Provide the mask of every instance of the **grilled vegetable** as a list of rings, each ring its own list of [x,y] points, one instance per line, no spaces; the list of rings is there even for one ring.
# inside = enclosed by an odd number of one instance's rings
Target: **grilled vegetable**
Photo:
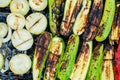
[[[18,13],[10,13],[7,17],[7,22],[8,26],[15,30],[18,29],[23,29],[23,28],[25,25],[25,20],[24,16]]]
[[[0,7],[3,8],[8,6],[11,1],[12,0],[0,0]]]
[[[87,73],[90,63],[92,55],[92,41],[88,41],[90,42],[83,42],[83,43],[80,53],[79,51],[79,56],[77,58],[73,71],[71,76],[71,80],[85,80]]]
[[[19,13],[23,15],[26,15],[28,13],[29,9],[29,5],[27,0],[12,0],[10,4],[10,10],[13,14],[13,12]]]
[[[64,36],[69,36],[72,30],[73,25],[75,21],[76,16],[79,10],[80,10],[80,5],[81,7],[82,0],[66,0],[65,6],[64,13],[62,21],[60,28],[60,34]]]
[[[64,42],[61,38],[57,37],[54,37],[51,42],[51,45],[49,51],[49,56],[47,62],[46,69],[44,75],[44,80],[55,80],[56,78],[56,70],[58,62],[60,61],[60,57],[63,55],[64,51],[64,46],[65,48]]]
[[[88,19],[88,15],[90,10],[91,4],[91,0],[83,0],[82,7],[82,8],[77,17],[73,27],[73,32],[78,35],[81,35],[85,30],[85,26],[87,25]]]
[[[2,54],[0,52],[0,70],[1,70],[4,64],[4,58]]]
[[[111,29],[112,23],[114,18],[115,10],[115,0],[106,0],[105,2],[105,6],[104,10],[101,21],[99,26],[98,31],[95,38],[97,42],[98,41],[101,42],[105,40],[108,36]]]
[[[69,78],[74,67],[75,59],[76,59],[76,55],[78,50],[79,42],[79,36],[78,36],[74,34],[72,34],[69,38],[67,45],[66,50],[63,56],[61,56],[60,61],[57,68],[57,75],[60,80],[68,80],[68,78]]]
[[[10,69],[14,74],[24,74],[28,72],[31,67],[31,60],[29,56],[25,54],[20,54],[22,53],[18,54],[12,57],[9,63]]]
[[[60,16],[58,15],[60,15],[60,11],[62,2],[62,0],[49,0],[49,17],[50,29],[52,33],[56,35],[57,33],[58,35],[59,29],[58,31],[59,22],[60,21],[58,21]]]
[[[26,30],[25,29],[22,29],[14,31],[11,39],[13,46],[17,49],[22,51],[27,50],[31,48],[33,44],[33,38],[31,34]]]
[[[41,74],[42,76],[42,71],[45,64],[46,58],[47,60],[50,45],[50,42],[52,37],[51,33],[47,32],[43,32],[45,33],[41,34],[38,40],[34,54],[33,65],[33,80],[40,80]]]
[[[119,19],[120,15],[120,12],[119,14],[120,10],[120,4],[119,2],[116,6],[116,10],[113,23],[112,26],[110,37],[111,44],[114,44],[114,42],[118,42],[119,38],[119,36],[118,33],[119,35],[118,30],[120,22],[119,24],[120,21]]]
[[[113,68],[112,59],[113,61],[113,56],[114,52],[113,51],[112,46],[108,45],[106,45],[104,53],[104,56],[102,65],[102,69],[101,80],[114,80],[114,75]]]
[[[103,7],[103,0],[94,0],[93,3],[90,14],[88,20],[89,18],[88,23],[86,26],[86,29],[83,35],[83,39],[87,41],[92,40],[95,38],[97,31],[99,25],[102,17]]]
[[[47,20],[45,16],[46,15],[44,15],[41,13],[35,12],[37,13],[33,13],[29,15],[26,19],[26,26],[27,30],[33,34],[37,35],[43,32],[44,32],[47,27]]]
[[[11,39],[12,31],[11,31],[11,28],[7,26],[7,24],[6,23],[0,22],[0,48],[2,46],[2,43],[8,42]],[[6,35],[7,35],[7,36]],[[5,36],[6,36],[6,37]],[[5,37],[5,38],[4,37]]]
[[[100,80],[101,72],[102,68],[103,54],[104,56],[103,51],[103,47],[104,45],[100,43],[98,43],[98,44],[95,48],[93,53],[92,58],[90,65],[90,67],[87,74],[86,80]]]
[[[29,0],[30,7],[34,10],[39,11],[44,10],[47,6],[47,0]]]

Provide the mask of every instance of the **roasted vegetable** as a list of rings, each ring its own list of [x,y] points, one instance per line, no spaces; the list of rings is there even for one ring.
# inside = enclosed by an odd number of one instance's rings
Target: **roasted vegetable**
[[[79,10],[80,10],[80,7],[82,3],[82,0],[66,0],[65,6],[64,13],[62,21],[60,28],[60,34],[64,36],[69,36],[72,30],[73,25],[75,21],[76,15],[77,15]]]
[[[61,80],[68,80],[68,79],[70,76],[74,67],[75,59],[76,59],[76,55],[78,50],[79,42],[79,36],[74,34],[72,34],[69,38],[65,52],[63,56],[61,56],[60,61],[57,68],[57,77]]]
[[[62,0],[49,0],[49,24],[50,22],[49,26],[50,24],[50,29],[52,33],[56,35],[57,34],[59,34],[58,26],[60,25],[58,19],[59,21],[60,15],[60,11],[62,3]]]
[[[12,0],[0,0],[0,7],[3,8],[8,6],[11,1]]]
[[[104,55],[103,52],[103,46],[105,46],[101,43],[98,43],[94,50],[93,54],[92,55],[92,60],[91,61],[89,71],[88,69],[86,80],[100,80],[102,67],[103,55]]]
[[[75,64],[72,74],[70,78],[72,79],[70,80],[85,80],[87,73],[87,72],[89,68],[90,63],[92,56],[92,41],[88,41],[90,42],[83,42],[83,44],[81,50],[82,51],[80,51]]]
[[[37,35],[42,33],[43,32],[44,32],[47,27],[47,22],[48,24],[46,16],[41,13],[36,12],[31,14],[26,18],[26,29],[33,34]]]
[[[2,54],[0,52],[0,70],[1,70],[4,64],[4,58]]]
[[[44,10],[47,6],[47,1],[49,0],[29,0],[30,7],[34,10],[39,11]]]
[[[27,30],[23,29],[19,29],[19,30],[14,31],[11,38],[12,43],[15,48],[22,51],[27,50],[31,48],[33,44],[33,37],[32,36]]]
[[[28,72],[31,67],[31,60],[29,56],[25,54],[18,53],[18,54],[12,57],[9,63],[10,70],[15,74],[24,74]]]
[[[43,69],[45,64],[46,59],[47,60],[49,49],[52,36],[51,33],[47,32],[43,32],[45,33],[41,34],[38,40],[34,54],[33,63],[33,72],[32,70],[33,76],[33,80],[40,80],[40,78],[42,74]]]
[[[120,15],[120,3],[117,3],[116,8],[116,10],[113,23],[112,26],[110,37],[110,40],[111,44],[114,44],[114,42],[118,42],[119,38],[119,34],[118,36],[119,32],[118,34],[119,30],[118,32],[119,26],[120,22],[119,24],[120,20],[120,17],[119,19]]]
[[[103,7],[103,0],[93,0],[92,8],[91,9],[90,14],[88,18],[88,22],[86,26],[86,29],[83,35],[83,39],[87,41],[92,40],[95,38],[97,31],[99,25],[102,17]]]
[[[98,30],[98,31],[95,38],[97,42],[98,41],[101,42],[105,40],[108,36],[110,32],[112,24],[114,18],[115,10],[115,0],[106,0],[105,3],[104,11],[102,17]]]
[[[56,71],[57,65],[60,60],[60,57],[63,56],[64,52],[64,48],[65,46],[64,42],[61,38],[57,37],[54,37],[51,42],[51,45],[49,51],[49,56],[47,60],[46,70],[45,71],[44,76],[44,80],[55,80],[56,78]]]
[[[73,27],[73,32],[78,35],[80,35],[85,31],[85,27],[86,27],[88,21],[88,17],[91,5],[91,0],[83,0],[82,7],[82,8],[78,14]]]
[[[25,25],[25,17],[22,15],[18,13],[10,13],[7,17],[7,22],[8,26],[15,30],[18,29],[23,29],[23,28]]]
[[[111,45],[106,45],[104,53],[104,56],[102,65],[102,69],[101,80],[114,80],[113,64],[112,63],[114,52]]]
[[[27,0],[12,0],[10,4],[10,10],[13,14],[13,12],[19,13],[23,15],[26,15],[29,11],[29,4]]]

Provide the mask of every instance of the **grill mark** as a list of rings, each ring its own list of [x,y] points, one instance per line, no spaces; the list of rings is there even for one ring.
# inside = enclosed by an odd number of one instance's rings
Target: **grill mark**
[[[32,0],[33,3],[38,6],[44,1],[41,0]]]
[[[27,40],[26,40],[19,44],[14,47],[18,47],[27,42],[33,39],[31,38]]]
[[[41,21],[42,17],[36,21],[29,29],[30,30],[38,23]]]
[[[36,53],[37,60],[36,69],[39,69],[41,66],[44,60],[45,54],[46,56],[46,52],[48,49],[49,44],[51,39],[50,33],[46,32],[42,34],[42,36],[41,34],[37,43],[37,46],[40,46],[38,47],[37,48]]]
[[[106,67],[106,72],[105,70],[106,76],[106,80],[110,80],[110,64],[107,64]]]
[[[87,41],[89,40],[93,40],[97,33],[98,27],[100,23],[101,17],[102,19],[103,5],[103,0],[95,1],[97,0],[95,0],[92,6],[92,11],[91,9],[90,15],[88,19],[89,19],[88,22],[88,26],[87,24],[86,29],[83,35],[83,39]]]

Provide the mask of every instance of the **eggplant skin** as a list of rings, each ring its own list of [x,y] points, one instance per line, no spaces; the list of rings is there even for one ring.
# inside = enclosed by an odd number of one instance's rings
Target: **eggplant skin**
[[[60,26],[60,34],[66,37],[70,35],[71,34],[73,25],[75,21],[76,15],[77,15],[79,10],[80,10],[80,5],[81,7],[82,0],[66,0],[64,12],[63,18]]]
[[[74,34],[72,34],[69,38],[66,48],[65,52],[63,56],[61,56],[60,61],[57,68],[57,77],[61,80],[68,80],[69,79],[71,74],[74,67],[74,65],[76,57],[78,51],[79,41],[79,36]]]
[[[114,80],[114,74],[113,67],[113,63],[112,65],[113,61],[112,63],[114,51],[112,46],[108,44],[105,46],[104,55],[102,66],[102,69],[101,80]]]
[[[34,54],[33,63],[33,80],[39,80],[41,75],[42,75],[42,71],[45,64],[45,62],[47,58],[50,44],[52,38],[52,34],[48,32],[43,32],[45,33],[41,34],[38,40]]]
[[[88,20],[89,18],[88,23],[86,27],[86,29],[83,35],[83,39],[87,41],[92,40],[95,38],[97,31],[99,25],[102,17],[103,9],[103,0],[92,0],[94,1],[92,6],[90,14]]]
[[[49,51],[49,57],[48,57],[45,71],[44,76],[44,80],[55,80],[56,78],[56,72],[57,64],[59,63],[61,55],[62,56],[63,55],[65,46],[64,42],[62,38],[56,36],[56,37],[53,38],[51,42],[51,45]]]

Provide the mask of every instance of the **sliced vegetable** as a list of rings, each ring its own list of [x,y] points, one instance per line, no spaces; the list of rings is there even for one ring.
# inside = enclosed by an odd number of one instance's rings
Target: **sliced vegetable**
[[[62,0],[49,0],[49,17],[50,29],[52,33],[56,35],[57,34],[59,33],[59,29],[58,28],[60,27],[57,27],[61,24],[59,24],[60,12],[61,7],[62,3]]]
[[[41,14],[43,13],[39,13],[35,12],[37,13],[33,13],[29,15],[26,19],[26,26],[27,30],[33,34],[36,34],[37,35],[43,32],[44,32],[47,27],[47,20],[45,16],[46,15]]]
[[[77,53],[79,44],[79,36],[74,34],[72,34],[69,38],[65,52],[63,56],[61,56],[60,61],[57,68],[57,75],[60,80],[68,80],[68,79],[70,76],[74,67],[74,65]]]
[[[30,7],[34,10],[39,11],[44,10],[47,6],[47,0],[29,0]]]
[[[33,38],[31,34],[26,30],[25,29],[22,29],[14,31],[11,39],[13,46],[17,49],[22,51],[27,50],[31,48],[33,44]]]
[[[24,74],[28,72],[31,67],[31,60],[29,56],[28,55],[19,53],[19,54],[16,55],[12,57],[9,63],[10,70],[15,74]]]
[[[0,52],[0,70],[1,70],[4,64],[4,58],[2,54]]]
[[[18,13],[10,13],[7,17],[7,22],[8,26],[15,30],[18,29],[23,29],[23,28],[25,25],[25,20],[24,16]]]
[[[38,40],[34,54],[33,65],[33,72],[32,70],[33,76],[33,80],[40,80],[40,76],[41,77],[44,66],[47,59],[50,46],[50,44],[52,37],[51,33],[47,32],[43,32],[45,33],[41,34]]]
[[[80,10],[80,7],[82,3],[82,0],[66,0],[65,6],[64,13],[62,21],[60,28],[60,34],[64,36],[69,36],[71,34],[73,25],[75,21],[76,15],[77,15],[79,10]]]
[[[64,52],[65,45],[63,40],[62,39],[58,37],[54,37],[51,42],[51,45],[49,51],[49,56],[47,60],[46,70],[45,71],[44,76],[44,80],[56,80],[56,71],[58,63],[59,61],[60,63],[60,57],[63,56]]]
[[[83,39],[87,41],[92,40],[95,38],[98,28],[99,25],[102,17],[103,9],[103,3],[104,5],[103,0],[93,0],[92,8],[91,9],[90,14],[88,18],[88,23],[87,23],[85,31],[83,35]]]
[[[102,65],[102,69],[101,80],[114,80],[114,75],[113,68],[112,59],[113,61],[113,56],[114,52],[111,45],[106,45],[104,53],[104,56]]]
[[[73,32],[78,35],[81,35],[85,30],[86,24],[87,26],[89,12],[90,11],[91,3],[93,1],[89,0],[83,0],[82,7],[82,8],[78,14],[75,22],[73,28]]]
[[[104,54],[103,53],[103,49],[104,45],[102,43],[98,43],[94,50],[92,57],[92,60],[91,61],[89,71],[88,69],[86,80],[100,80],[102,67],[103,56]]]
[[[82,51],[80,51],[75,64],[73,71],[70,78],[72,80],[85,80],[89,67],[92,56],[92,41],[88,41],[90,42],[83,42],[83,44],[81,50]]]
[[[8,6],[11,1],[12,0],[0,0],[0,7],[3,8]]]
[[[115,8],[115,0],[106,0],[105,2],[105,6],[104,10],[101,21],[99,26],[98,31],[95,38],[97,42],[98,41],[101,42],[105,40],[108,36],[110,32],[113,20],[114,20]]]
[[[21,15],[26,15],[28,13],[29,9],[29,5],[27,0],[12,0],[10,4],[10,10],[13,14],[13,12],[23,14]]]

